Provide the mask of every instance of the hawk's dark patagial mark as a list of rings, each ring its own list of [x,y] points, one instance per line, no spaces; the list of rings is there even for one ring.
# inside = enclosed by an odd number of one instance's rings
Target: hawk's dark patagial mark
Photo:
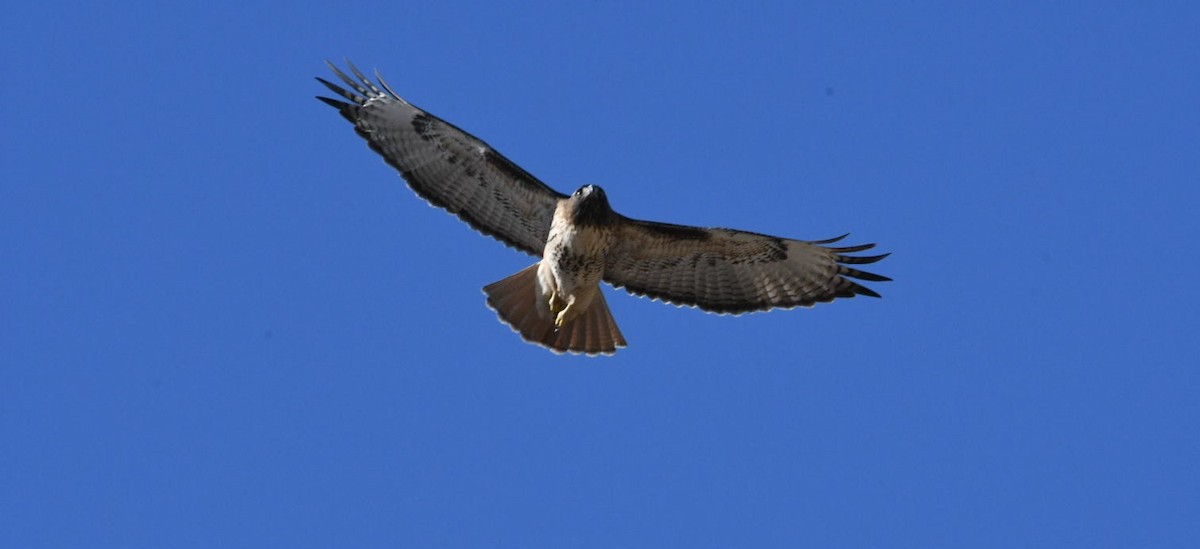
[[[556,351],[607,355],[626,345],[599,288],[600,280],[635,294],[718,313],[736,313],[802,306],[855,295],[880,296],[852,279],[883,282],[891,279],[851,267],[876,262],[888,255],[862,256],[846,255],[872,248],[873,244],[843,247],[828,246],[844,237],[818,241],[801,241],[729,229],[702,228],[629,219],[613,211],[602,188],[589,184],[566,196],[552,189],[477,138],[403,100],[377,74],[378,86],[348,62],[353,77],[328,64],[350,91],[321,78],[317,79],[344,100],[319,97],[353,124],[358,134],[402,176],[414,191],[432,204],[455,214],[477,230],[541,259],[530,267],[484,288],[488,305],[526,340]]]

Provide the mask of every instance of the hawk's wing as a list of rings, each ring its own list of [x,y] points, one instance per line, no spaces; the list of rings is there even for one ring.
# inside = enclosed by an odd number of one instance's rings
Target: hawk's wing
[[[322,97],[317,98],[338,109],[342,116],[354,124],[358,134],[393,167],[398,170],[414,191],[431,203],[456,215],[478,230],[520,250],[541,257],[557,202],[566,196],[555,191],[501,155],[481,140],[409,103],[400,97],[376,74],[383,91],[347,61],[354,79],[327,62],[332,70],[352,91],[318,78],[320,82],[348,102]]]
[[[680,305],[687,305],[718,313],[736,313],[802,306],[857,295],[880,297],[877,293],[852,280],[889,281],[887,277],[857,270],[848,265],[875,263],[888,255],[864,256],[845,255],[873,248],[874,244],[845,247],[827,247],[845,236],[822,241],[800,241],[728,229],[711,229],[625,219],[616,226],[616,242],[608,257],[604,280],[629,292]]]

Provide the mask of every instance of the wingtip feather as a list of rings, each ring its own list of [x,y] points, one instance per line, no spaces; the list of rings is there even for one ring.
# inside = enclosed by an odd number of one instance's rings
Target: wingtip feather
[[[875,298],[883,298],[880,294],[869,288],[858,284],[855,284],[853,288],[856,294]]]
[[[810,244],[822,245],[835,243],[844,239],[850,235],[850,233],[845,233],[845,234],[832,238],[823,240],[813,241],[809,241]]]

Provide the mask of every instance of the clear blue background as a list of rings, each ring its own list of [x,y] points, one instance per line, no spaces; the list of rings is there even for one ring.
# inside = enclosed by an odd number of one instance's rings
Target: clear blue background
[[[253,2],[13,4],[4,11],[0,101],[0,546],[23,547],[1195,547],[1200,536],[1200,374],[1197,369],[1196,213],[1200,166],[1200,10],[1195,3],[1091,3],[1059,8],[953,3],[840,2],[834,7],[787,2],[720,7],[612,2],[482,5],[457,2]],[[611,359],[558,356],[519,341],[485,306],[480,288],[533,262],[420,201],[317,95],[324,57],[382,71],[407,99],[469,130],[560,191],[597,182],[626,216],[816,239],[853,231],[848,243],[880,242],[883,300],[860,298],[802,310],[724,318],[610,292],[609,302],[631,346]]]

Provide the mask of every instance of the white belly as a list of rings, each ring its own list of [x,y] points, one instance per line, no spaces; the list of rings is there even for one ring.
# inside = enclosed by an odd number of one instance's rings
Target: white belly
[[[594,227],[577,227],[561,221],[557,217],[552,225],[538,270],[539,292],[539,308],[547,307],[547,301],[552,294],[571,304],[576,311],[585,311],[599,290],[599,283],[604,273],[605,256],[612,243],[606,233]]]

